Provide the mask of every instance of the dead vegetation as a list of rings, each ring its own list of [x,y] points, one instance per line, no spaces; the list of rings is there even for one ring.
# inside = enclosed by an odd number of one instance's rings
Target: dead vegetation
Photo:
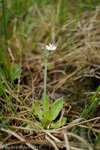
[[[13,131],[3,128],[1,130],[1,134],[3,138],[0,144],[0,148],[15,146],[26,145],[25,149],[32,149],[36,150],[39,149],[44,150],[48,149],[65,150],[81,150],[85,148],[91,150],[93,150],[93,138],[100,134],[100,111],[94,113],[93,118],[87,120],[79,119],[80,113],[86,105],[86,104],[93,95],[94,92],[100,83],[100,19],[99,21],[100,13],[100,7],[96,7],[96,9],[90,13],[85,11],[78,20],[69,20],[61,27],[57,27],[56,24],[52,26],[48,24],[46,24],[47,20],[41,14],[37,7],[35,7],[39,14],[41,19],[39,25],[41,30],[43,27],[43,23],[46,27],[45,31],[50,29],[52,34],[51,38],[53,42],[54,40],[57,46],[57,51],[53,54],[49,60],[48,69],[48,84],[47,88],[48,94],[52,104],[56,97],[64,96],[64,109],[61,113],[61,117],[63,115],[67,117],[68,121],[65,126],[55,129],[48,131],[44,129],[38,130],[34,129],[34,124],[31,120],[35,117],[32,114],[30,121],[25,118],[31,110],[35,100],[39,99],[41,104],[41,96],[43,92],[43,83],[44,59],[42,55],[41,48],[49,39],[45,40],[43,44],[43,40],[48,32],[44,32],[41,35],[40,40],[35,49],[35,51],[27,56],[27,49],[24,56],[26,56],[21,65],[23,70],[23,74],[18,80],[18,84],[17,89],[12,95],[14,101],[14,105],[17,111],[17,117],[12,117],[9,127]],[[74,126],[82,129],[80,134],[81,136],[72,133],[71,131]],[[31,128],[26,128],[24,125],[24,121],[31,125]],[[79,99],[80,92],[85,99]],[[10,115],[7,111],[5,117],[7,119]],[[10,95],[9,89],[6,89],[6,94]],[[84,136],[88,136],[88,141],[84,140]],[[99,150],[100,146],[97,144],[95,148]],[[37,27],[31,29],[37,31]],[[80,111],[77,105],[80,105],[81,109]],[[21,98],[25,100],[21,103]],[[6,102],[2,98],[1,101]],[[43,32],[40,30],[41,34]],[[81,101],[83,106],[81,106]],[[97,113],[99,114],[97,118]],[[52,19],[55,20],[55,18]]]

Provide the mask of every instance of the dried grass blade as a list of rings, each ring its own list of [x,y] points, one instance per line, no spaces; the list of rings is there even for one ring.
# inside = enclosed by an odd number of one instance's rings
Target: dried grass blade
[[[88,142],[81,137],[75,134],[71,133],[68,132],[67,135],[72,136],[79,140],[80,142],[85,143],[83,144],[87,146],[89,150],[93,150],[93,149],[89,143],[86,143]]]
[[[0,130],[6,132],[7,132],[7,133],[12,135],[19,139],[21,141],[25,141],[25,139],[24,139],[16,133],[10,130],[8,130],[3,128],[1,129]],[[26,145],[30,147],[30,148],[34,150],[38,150],[36,147],[29,143],[25,143]],[[4,148],[2,144],[1,150],[2,149]]]
[[[52,140],[47,136],[44,137],[54,146],[55,150],[59,150],[57,146],[56,145],[53,140]]]
[[[70,150],[69,141],[68,140],[67,133],[63,131],[63,133],[65,141],[66,150]]]

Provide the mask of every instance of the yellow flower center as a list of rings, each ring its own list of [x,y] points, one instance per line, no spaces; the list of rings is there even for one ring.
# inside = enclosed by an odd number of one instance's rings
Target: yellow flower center
[[[52,49],[52,47],[49,48]]]

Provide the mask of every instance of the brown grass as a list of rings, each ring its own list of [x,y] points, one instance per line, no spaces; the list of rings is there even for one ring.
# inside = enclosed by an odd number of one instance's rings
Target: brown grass
[[[46,27],[44,31],[40,30],[40,38],[35,49],[35,51],[27,56],[27,49],[25,53],[25,58],[21,65],[23,70],[23,74],[18,81],[18,86],[16,90],[12,95],[15,102],[14,105],[16,109],[19,107],[19,111],[17,114],[18,117],[11,118],[11,125],[8,127],[14,130],[13,131],[3,128],[2,127],[1,132],[4,137],[3,141],[1,143],[0,147],[3,148],[7,146],[26,144],[30,148],[35,150],[39,149],[37,145],[41,145],[41,150],[43,145],[51,147],[57,150],[60,149],[66,148],[66,150],[82,150],[84,147],[90,149],[88,150],[93,150],[93,143],[91,137],[89,141],[84,140],[84,137],[79,136],[70,132],[74,126],[80,127],[84,130],[92,131],[94,136],[97,136],[98,133],[100,133],[100,118],[95,113],[92,119],[86,120],[78,119],[81,110],[82,113],[83,108],[78,112],[78,104],[80,104],[81,99],[77,99],[72,96],[80,92],[86,99],[82,99],[84,107],[85,107],[87,101],[91,98],[93,94],[92,90],[97,88],[97,86],[93,80],[94,84],[88,83],[85,84],[85,87],[89,86],[88,91],[84,87],[84,90],[81,86],[81,80],[84,80],[88,78],[92,81],[92,79],[98,82],[100,78],[100,23],[99,19],[100,15],[100,6],[90,13],[86,12],[77,20],[77,24],[75,26],[75,20],[69,20],[60,28],[56,26],[57,22],[57,18],[53,25],[49,24],[47,18],[43,16],[37,7],[34,7],[40,16],[41,20],[40,19],[41,24],[39,24],[40,29],[44,27]],[[48,84],[47,89],[51,104],[57,97],[64,96],[64,115],[69,119],[65,126],[52,130],[48,131],[43,129],[39,130],[34,129],[34,122],[27,120],[31,127],[26,129],[23,125],[26,120],[26,117],[31,110],[36,99],[39,99],[41,104],[41,98],[43,91],[43,83],[44,59],[42,55],[41,46],[49,42],[51,36],[51,41],[55,42],[57,46],[57,50],[54,53],[49,60],[48,71],[48,78],[47,80]],[[49,29],[52,35],[46,39],[44,38],[48,35]],[[20,107],[19,104],[21,103],[20,98],[24,99],[23,103]],[[10,95],[9,89],[5,89],[6,93]],[[34,27],[35,32],[37,32],[37,27]],[[99,144],[95,147],[99,150]],[[80,85],[77,87],[77,80]],[[11,114],[6,114],[7,118]],[[12,140],[11,136],[16,137]],[[71,139],[73,136],[76,141]],[[92,84],[95,87],[90,88]],[[6,100],[2,99],[0,100],[4,102]],[[34,118],[33,114],[30,118]],[[55,13],[52,9],[52,13],[56,14]],[[52,14],[52,21],[54,16]],[[75,110],[74,107],[77,107]],[[59,5],[58,10],[59,12]],[[28,41],[27,42],[32,42]]]

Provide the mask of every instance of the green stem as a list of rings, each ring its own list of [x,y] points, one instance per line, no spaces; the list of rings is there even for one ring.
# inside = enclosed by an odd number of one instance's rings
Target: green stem
[[[45,66],[44,79],[44,93],[46,96],[46,83],[47,71],[47,59],[45,59]]]

